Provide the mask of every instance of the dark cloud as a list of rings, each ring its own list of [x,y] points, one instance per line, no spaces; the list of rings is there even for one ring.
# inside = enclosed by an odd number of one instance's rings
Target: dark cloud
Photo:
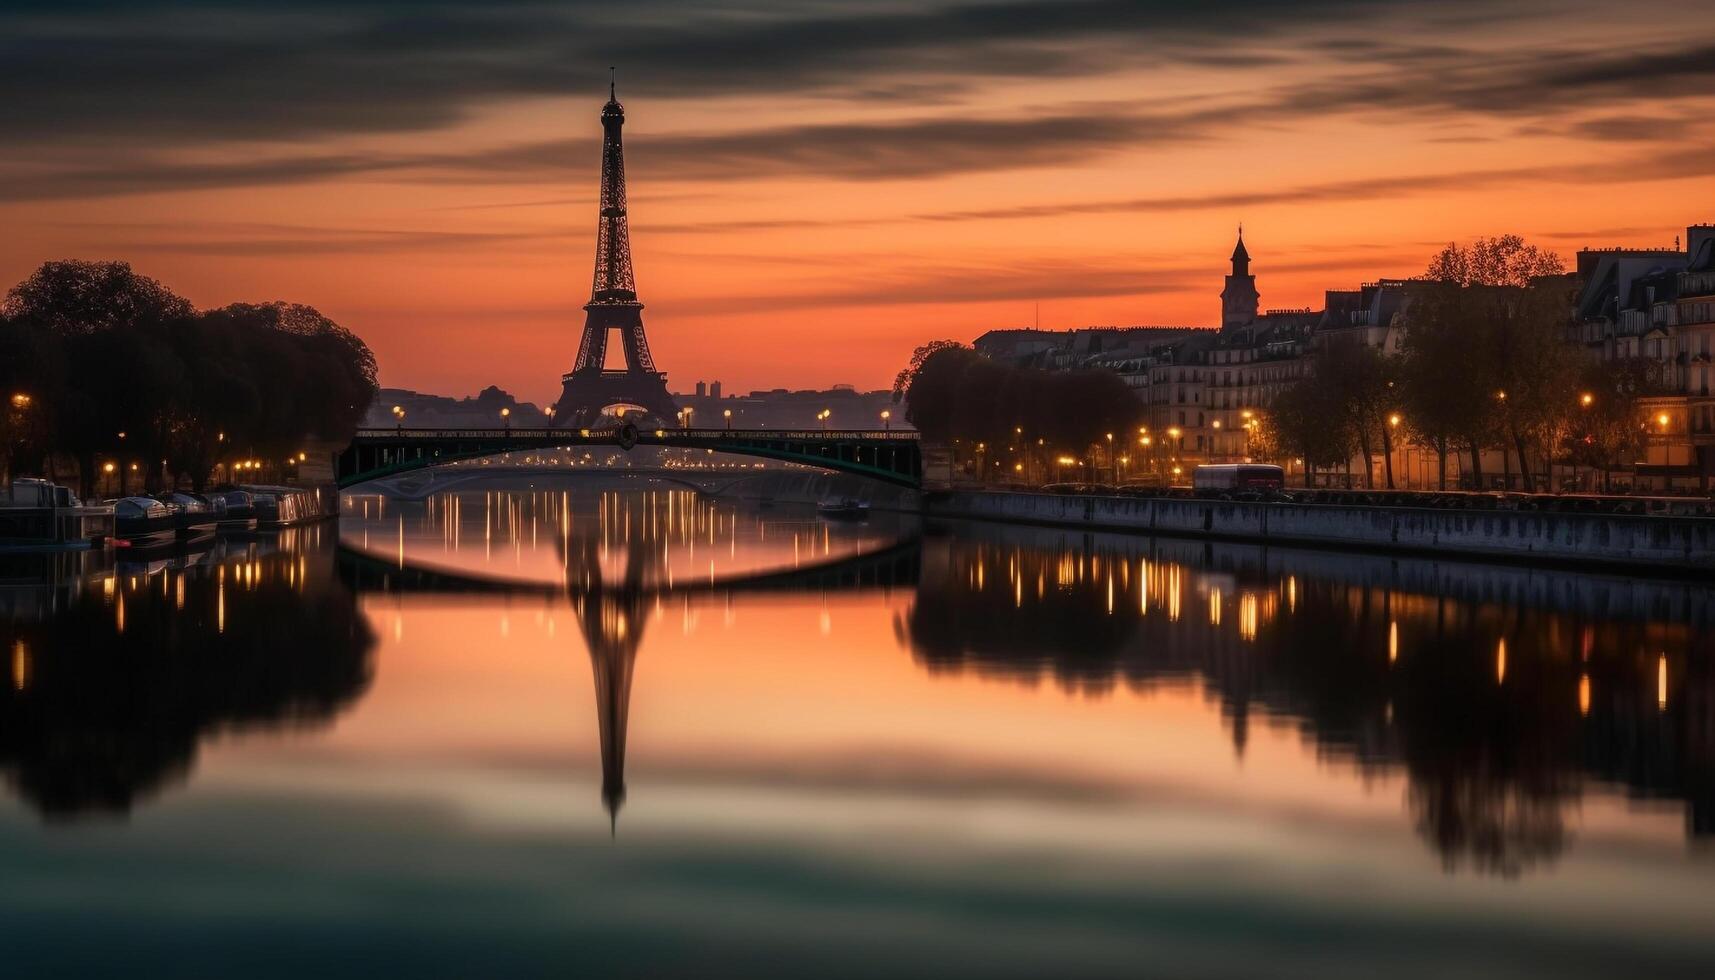
[[[802,229],[833,227],[857,227],[908,222],[958,222],[1030,219],[1048,217],[1114,214],[1141,214],[1250,208],[1281,204],[1331,202],[1400,197],[1440,191],[1464,191],[1530,184],[1612,184],[1617,182],[1671,180],[1715,175],[1715,159],[1694,148],[1684,148],[1600,163],[1480,169],[1323,182],[1193,195],[1171,195],[1031,204],[990,208],[935,211],[887,217],[753,219],[745,221],[650,225],[650,231],[694,234],[741,230]]]
[[[385,254],[446,249],[462,250],[518,243],[559,242],[569,244],[577,237],[568,233],[533,230],[484,231],[459,231],[326,228],[255,224],[192,226],[188,225],[116,224],[83,226],[99,233],[103,246],[128,253],[160,253],[223,256],[262,256],[352,254]]]
[[[1540,0],[1504,5],[1455,0],[1437,6],[1329,0],[1284,5],[1266,0],[1015,0],[882,6],[850,0],[794,6],[642,0],[626,4],[503,0],[477,5],[371,0],[260,5],[231,0],[96,2],[77,5],[15,0],[0,11],[0,123],[9,139],[0,156],[0,199],[55,198],[289,183],[359,175],[419,180],[549,182],[586,177],[593,153],[587,136],[465,153],[291,153],[280,146],[334,135],[433,131],[497,101],[597,90],[605,64],[622,64],[624,92],[676,100],[775,91],[896,109],[893,119],[767,128],[740,114],[712,111],[698,131],[655,134],[632,145],[633,169],[720,180],[800,174],[855,180],[917,178],[1055,165],[1129,148],[1241,137],[1335,113],[1381,120],[1444,112],[1539,120],[1579,139],[1645,139],[1648,123],[1613,113],[1566,129],[1564,109],[1703,98],[1715,83],[1715,29],[1692,24],[1673,42],[1621,50],[1547,41],[1497,50],[1478,31],[1527,31],[1572,8]],[[956,109],[948,99],[988,78],[1074,77],[1174,64],[1231,68],[1233,85],[1217,99],[1151,91],[1121,105],[1041,107],[1000,117]],[[180,162],[147,149],[233,140],[268,141],[267,155],[233,162]],[[1293,60],[1317,68],[1315,82],[1278,81],[1302,76],[1269,68]],[[589,134],[593,120],[581,118],[566,130]],[[1440,140],[1485,139],[1477,133],[1453,133]]]
[[[319,0],[265,6],[236,0],[143,0],[71,5],[14,0],[0,18],[0,124],[13,138],[117,137],[196,139],[290,139],[329,134],[426,130],[448,125],[487,101],[591,91],[609,64],[621,64],[626,92],[672,98],[775,91],[858,99],[933,99],[976,79],[1072,77],[1168,63],[1230,66],[1237,71],[1337,54],[1330,68],[1366,65],[1414,71],[1470,64],[1508,100],[1532,93],[1538,104],[1563,92],[1643,94],[1655,85],[1693,83],[1708,74],[1707,46],[1581,58],[1550,50],[1512,81],[1492,56],[1433,41],[1365,43],[1338,35],[1367,31],[1371,38],[1411,37],[1438,18],[1437,31],[1468,29],[1473,21],[1562,13],[1560,3],[1509,4],[1503,13],[1478,0],[1447,0],[1432,13],[1414,5],[1346,0],[1228,0],[1191,4],[1173,0],[999,0],[910,4],[808,3],[793,6],[648,0],[626,3],[495,0],[481,4],[408,3],[403,0]],[[1314,89],[1298,96],[1308,104],[1342,98]],[[1405,83],[1385,97],[1397,104],[1414,86]],[[1478,85],[1459,85],[1456,93],[1477,94]]]

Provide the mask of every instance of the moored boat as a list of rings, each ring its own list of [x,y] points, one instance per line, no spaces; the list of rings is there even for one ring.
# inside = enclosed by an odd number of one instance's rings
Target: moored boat
[[[253,494],[244,490],[230,490],[214,494],[224,502],[224,511],[218,523],[219,530],[223,533],[245,532],[255,530],[258,524],[254,503]]]
[[[858,521],[867,518],[870,506],[869,501],[851,497],[844,497],[835,499],[824,499],[818,503],[818,513],[823,517],[831,520]]]
[[[99,546],[113,535],[114,511],[104,506],[86,506],[67,488],[42,479],[20,478],[0,494],[0,549],[72,549]]]
[[[178,536],[178,518],[168,506],[160,501],[149,497],[124,497],[114,502],[115,544],[121,547],[144,548],[172,542]]]
[[[157,494],[155,498],[166,505],[173,514],[177,539],[182,541],[208,537],[215,533],[219,520],[219,515],[209,501],[199,496],[180,492]]]

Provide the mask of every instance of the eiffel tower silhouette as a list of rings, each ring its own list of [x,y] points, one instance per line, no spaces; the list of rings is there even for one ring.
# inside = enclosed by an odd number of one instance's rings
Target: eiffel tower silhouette
[[[583,333],[573,369],[562,377],[563,389],[552,416],[556,425],[589,428],[618,413],[666,424],[674,419],[678,409],[667,389],[665,373],[655,368],[641,318],[643,305],[638,301],[629,242],[626,189],[621,132],[625,114],[610,78],[610,98],[602,109],[603,141],[599,220],[594,279]],[[619,370],[605,370],[609,337],[616,329],[621,336],[625,367]]]

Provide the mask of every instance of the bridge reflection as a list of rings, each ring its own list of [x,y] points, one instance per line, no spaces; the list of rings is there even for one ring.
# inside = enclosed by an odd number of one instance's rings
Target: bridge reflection
[[[592,665],[599,732],[602,801],[614,830],[626,796],[625,753],[634,670],[652,605],[668,597],[716,596],[728,598],[748,594],[810,593],[915,587],[919,576],[919,543],[915,536],[878,549],[791,568],[722,578],[673,581],[663,573],[666,560],[662,533],[672,534],[671,527],[639,519],[636,533],[626,533],[618,544],[623,557],[617,572],[612,569],[610,542],[601,531],[586,524],[552,536],[564,573],[560,583],[512,581],[389,561],[343,546],[338,553],[339,576],[353,593],[413,594],[534,595],[566,598],[576,618]]]

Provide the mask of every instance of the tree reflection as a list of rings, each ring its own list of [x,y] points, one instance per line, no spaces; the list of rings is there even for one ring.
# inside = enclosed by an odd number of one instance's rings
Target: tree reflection
[[[940,538],[924,561],[924,581],[902,627],[916,656],[932,671],[963,670],[1032,684],[1049,677],[1070,691],[1098,695],[1122,685],[1138,690],[1195,679],[1227,718],[1236,753],[1245,751],[1253,713],[1293,727],[1325,758],[1348,761],[1360,775],[1401,772],[1406,778],[1405,804],[1417,831],[1449,868],[1513,876],[1556,859],[1573,840],[1568,820],[1589,780],[1621,782],[1633,796],[1685,800],[1689,833],[1709,834],[1715,810],[1715,689],[1700,626],[1715,604],[1715,595],[1662,583],[1661,596],[1641,595],[1636,617],[1583,614],[1575,601],[1549,609],[1517,602],[1528,590],[1510,576],[1542,573],[1401,562],[1376,563],[1231,547],[1049,532],[1010,532],[985,539]],[[1444,593],[1499,596],[1499,601],[1448,599],[1416,586],[1420,578]],[[1576,595],[1583,583],[1558,583],[1543,594]]]
[[[0,768],[22,797],[50,820],[128,813],[134,805],[189,775],[203,738],[249,729],[323,725],[359,698],[371,682],[373,637],[351,594],[331,579],[331,547],[300,538],[293,547],[261,555],[257,546],[190,567],[126,568],[94,579],[54,613],[34,621],[0,623],[0,635],[12,658],[12,682],[0,690]]]

